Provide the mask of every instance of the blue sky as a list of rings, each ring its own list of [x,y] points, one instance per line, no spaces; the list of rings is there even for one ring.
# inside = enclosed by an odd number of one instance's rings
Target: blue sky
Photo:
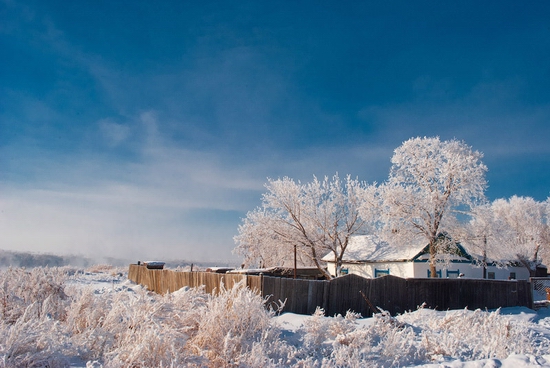
[[[304,181],[336,173],[350,174],[368,182],[381,182],[387,177],[393,150],[410,137],[425,136],[460,139],[485,154],[484,162],[488,167],[488,199],[522,195],[545,201],[550,191],[550,2],[485,1],[441,2],[427,1],[347,2],[325,1],[222,1],[218,2],[150,1],[36,1],[0,0],[0,240],[0,249],[122,257],[130,259],[182,259],[228,263],[239,261],[231,252],[241,218],[259,204],[266,178],[287,176]]]

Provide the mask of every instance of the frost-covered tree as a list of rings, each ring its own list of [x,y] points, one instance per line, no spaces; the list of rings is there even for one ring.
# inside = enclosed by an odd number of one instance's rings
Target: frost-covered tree
[[[483,155],[461,141],[456,140],[442,141],[437,137],[434,138],[413,138],[406,141],[394,151],[389,179],[380,188],[380,195],[382,202],[382,218],[386,236],[401,246],[405,246],[423,238],[430,246],[430,269],[432,277],[436,277],[436,263],[438,259],[438,253],[442,253],[451,244],[443,244],[439,241],[441,233],[453,233],[458,212],[464,213],[477,203],[483,200],[486,183],[485,175],[487,168],[481,161]]]
[[[550,234],[548,222],[548,202],[539,202],[529,197],[522,197],[514,196],[509,199],[498,199],[491,203],[487,203],[476,207],[472,211],[472,218],[465,227],[461,239],[471,248],[484,256],[484,260],[495,261],[504,266],[511,263],[520,263],[529,269],[532,275],[535,272],[537,265],[541,263],[543,256],[548,254],[550,241]]]
[[[249,266],[257,265],[263,267],[284,265],[289,266],[294,262],[294,251],[296,249],[299,265],[316,266],[327,278],[331,277],[325,269],[324,264],[321,260],[326,254],[332,253],[339,269],[351,235],[365,233],[370,222],[359,216],[359,208],[369,186],[349,176],[341,180],[337,174],[330,180],[327,176],[321,181],[314,177],[312,182],[303,184],[286,177],[282,179],[273,180],[269,179],[266,185],[267,192],[262,196],[262,205],[249,213],[239,227],[239,233],[234,239],[237,245],[234,251],[244,257],[244,265]]]
[[[476,248],[480,250],[486,249],[488,240],[497,237],[495,233],[497,230],[496,224],[494,220],[494,215],[491,203],[486,202],[473,207],[470,212],[471,217],[469,221],[465,226],[466,230],[461,237],[475,244]]]
[[[483,267],[483,278],[487,277],[486,272],[488,263],[495,260],[492,250],[498,248],[499,244],[498,240],[499,236],[499,225],[495,220],[491,203],[482,203],[470,209],[470,220],[457,230],[457,236],[461,242],[468,246],[471,251],[482,257],[478,261],[479,265]]]
[[[532,277],[534,275],[536,268],[541,262],[541,254],[548,251],[550,236],[550,231],[548,221],[548,203],[537,201],[530,197],[523,197],[513,196],[508,199],[497,199],[490,205],[493,213],[493,222],[495,241],[496,245],[490,249],[496,259],[518,261],[530,270]]]

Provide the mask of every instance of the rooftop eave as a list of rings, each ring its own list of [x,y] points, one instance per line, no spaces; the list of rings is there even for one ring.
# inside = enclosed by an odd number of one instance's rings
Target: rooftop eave
[[[392,260],[388,259],[386,260],[342,260],[342,263],[349,264],[354,264],[373,263],[385,263],[404,262],[411,262],[414,260],[410,259],[400,259]],[[331,262],[334,263],[334,261]]]

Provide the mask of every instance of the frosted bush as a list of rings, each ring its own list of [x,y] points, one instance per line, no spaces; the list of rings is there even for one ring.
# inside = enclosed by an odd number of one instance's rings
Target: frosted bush
[[[329,337],[329,326],[332,319],[325,318],[323,309],[318,307],[310,319],[306,320],[302,329],[302,333],[304,334],[303,341],[303,352],[309,355],[321,355],[326,354],[327,347],[323,345]]]
[[[0,337],[0,367],[15,367],[62,366],[67,365],[62,353],[65,348],[66,340],[59,322],[65,319],[65,311],[69,302],[64,292],[62,284],[67,277],[64,272],[56,268],[47,270],[40,268],[27,270],[22,268],[11,268],[0,272]]]
[[[276,366],[277,362],[285,360],[288,350],[278,339],[279,331],[271,325],[273,313],[265,308],[263,299],[241,285],[230,290],[223,289],[215,297],[198,290],[188,290],[162,296],[150,293],[138,287],[135,293],[105,293],[99,295],[91,291],[85,291],[77,298],[68,314],[67,324],[74,335],[72,339],[79,348],[79,355],[86,359],[99,361],[110,367],[194,366]]]
[[[188,311],[183,305],[181,309],[174,303],[175,299],[170,297],[151,294],[143,289],[138,289],[135,294],[127,294],[124,298],[120,298],[116,295],[110,312],[105,318],[105,325],[110,326],[109,330],[114,335],[115,339],[110,349],[105,355],[105,360],[110,367],[143,367],[181,365],[189,360],[186,351],[186,342],[188,338],[188,329],[184,322],[195,322],[182,316],[186,316]]]
[[[344,318],[340,315],[330,318],[324,317],[324,310],[318,307],[310,319],[306,320],[302,329],[303,339],[302,352],[300,353],[319,359],[330,356],[332,352],[332,347],[331,343],[337,338],[343,338],[356,328],[355,320],[361,315],[349,311]]]
[[[86,289],[77,294],[71,295],[73,302],[68,310],[67,317],[66,330],[71,336],[71,340],[78,350],[78,355],[85,359],[99,359],[103,354],[110,336],[109,332],[104,328],[104,324],[106,313],[113,307],[109,298],[100,298],[90,289]]]
[[[105,363],[109,367],[121,367],[126,366],[141,367],[170,365],[177,356],[171,347],[176,339],[182,338],[177,329],[170,326],[163,326],[164,321],[172,321],[171,308],[166,298],[148,292],[142,288],[137,287],[135,292],[106,292],[99,294],[91,289],[85,289],[76,294],[72,295],[74,302],[68,314],[67,323],[67,330],[72,333],[72,340],[78,348],[78,355],[87,360],[94,360]]]
[[[62,354],[66,340],[63,334],[59,323],[49,318],[46,314],[42,314],[41,319],[36,317],[41,314],[36,310],[41,307],[35,302],[27,307],[22,315],[13,323],[7,324],[3,322],[0,323],[0,336],[2,336],[0,344],[0,367],[21,367],[64,366],[68,365]]]
[[[398,366],[420,360],[424,355],[416,348],[414,339],[415,333],[411,327],[407,327],[399,323],[386,312],[375,315],[373,323],[369,325],[358,326],[356,322],[360,315],[349,311],[345,317],[338,315],[334,317],[323,317],[323,309],[317,309],[312,318],[307,320],[300,331],[303,335],[302,353],[309,357],[301,355],[304,360],[310,359],[309,363],[303,366],[320,367],[362,367],[367,366],[372,367],[381,366],[385,367]]]
[[[63,288],[63,284],[67,278],[66,274],[61,270],[57,268],[48,269],[40,268],[35,268],[28,270],[21,268],[10,268],[0,272],[0,315],[3,321],[7,323],[15,323],[18,318],[25,312],[28,306],[34,303],[38,304],[41,308],[32,309],[37,313],[36,317],[39,318],[42,311],[41,305],[47,300],[48,306],[48,312],[56,319],[63,319],[67,302],[66,296]]]
[[[373,316],[374,322],[370,325],[348,330],[346,333],[337,335],[333,344],[333,351],[330,357],[323,361],[323,367],[397,367],[422,361],[424,357],[424,351],[416,346],[414,329],[410,326],[400,323],[384,311]]]
[[[282,358],[277,355],[281,343],[278,338],[280,331],[271,323],[274,312],[265,308],[265,300],[239,283],[231,289],[225,289],[223,285],[218,295],[209,297],[207,303],[200,311],[198,331],[189,341],[193,353],[206,358],[212,367],[225,366],[241,366],[251,358],[250,354],[253,350],[255,362],[261,361],[263,366],[269,365],[274,361]]]
[[[533,326],[526,322],[516,323],[510,317],[501,315],[500,310],[489,312],[478,310],[472,311],[466,310],[439,312],[423,310],[403,315],[399,319],[415,325],[422,329],[420,336],[424,348],[432,360],[439,360],[448,357],[466,360],[474,360],[494,358],[503,359],[512,354],[539,354],[547,351],[550,345],[547,338],[537,338]]]

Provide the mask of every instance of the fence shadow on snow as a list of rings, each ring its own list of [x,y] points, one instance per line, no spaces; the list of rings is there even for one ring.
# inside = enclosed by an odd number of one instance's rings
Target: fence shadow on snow
[[[222,282],[226,288],[231,288],[237,283],[243,280],[248,287],[266,299],[268,304],[285,301],[283,312],[291,312],[301,314],[312,314],[317,307],[322,307],[327,315],[345,314],[349,309],[365,316],[371,316],[378,306],[394,315],[416,309],[421,305],[438,310],[459,309],[495,309],[499,307],[523,306],[533,308],[532,293],[529,281],[521,280],[444,279],[405,279],[390,275],[374,279],[368,279],[352,274],[326,281],[234,274],[223,274],[204,272],[181,272],[169,270],[158,270],[148,269],[142,265],[130,265],[128,276],[130,281],[140,284],[157,293],[173,292],[185,286],[192,287],[204,286],[206,292],[211,293],[219,290]]]

